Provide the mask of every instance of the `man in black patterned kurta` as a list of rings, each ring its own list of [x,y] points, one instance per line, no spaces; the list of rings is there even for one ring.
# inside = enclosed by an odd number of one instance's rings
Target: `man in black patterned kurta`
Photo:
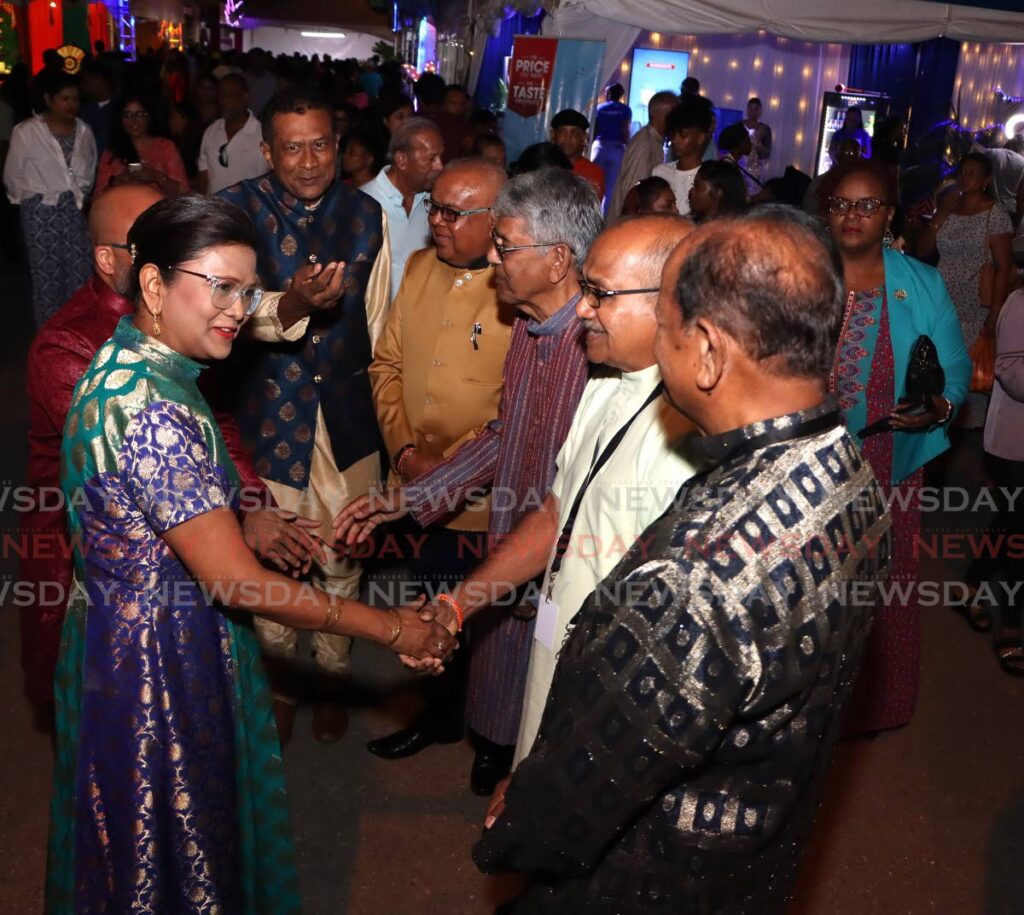
[[[889,559],[889,517],[878,484],[825,392],[843,309],[842,272],[829,243],[806,216],[771,206],[745,218],[712,223],[686,239],[666,266],[658,306],[657,358],[671,402],[703,429],[702,453],[711,468],[695,477],[584,604],[562,648],[539,734],[531,753],[496,794],[474,860],[487,872],[514,870],[528,876],[528,888],[506,908],[517,913],[781,913],[786,907],[875,605],[877,586]]]

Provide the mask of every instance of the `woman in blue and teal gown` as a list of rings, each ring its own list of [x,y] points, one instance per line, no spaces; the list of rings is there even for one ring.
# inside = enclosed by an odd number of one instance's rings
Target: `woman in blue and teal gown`
[[[891,591],[877,609],[850,704],[845,713],[844,730],[848,737],[906,726],[912,718],[918,693],[922,643],[918,540],[922,531],[921,494],[925,465],[949,448],[948,427],[967,392],[971,366],[953,305],[938,271],[885,244],[899,198],[894,176],[880,163],[862,159],[835,168],[822,186],[821,210],[843,265],[848,301],[837,349],[832,385],[845,421],[888,498],[892,515]],[[914,404],[903,404],[911,352],[922,334],[933,340],[946,382],[942,393],[931,397],[921,413],[909,410]],[[862,438],[864,428],[888,418],[891,430]]]
[[[236,516],[238,478],[209,408],[195,386],[204,361],[225,358],[246,317],[258,306],[254,228],[243,211],[221,199],[185,197],[158,202],[138,218],[129,234],[137,312],[123,319],[80,380],[69,412],[62,450],[62,484],[68,501],[78,592],[67,612],[56,681],[57,745],[47,883],[48,913],[287,913],[300,911],[282,760],[250,615],[258,613],[291,626],[371,638],[405,655],[442,657],[449,647],[449,633],[409,609],[381,611],[327,594],[262,567],[245,544]]]

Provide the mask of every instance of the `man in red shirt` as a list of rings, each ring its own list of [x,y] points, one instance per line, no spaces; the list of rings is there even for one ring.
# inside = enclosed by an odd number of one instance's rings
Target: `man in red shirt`
[[[111,337],[119,320],[135,310],[129,298],[131,262],[126,243],[128,230],[139,215],[163,196],[151,185],[125,183],[96,197],[90,213],[89,231],[94,249],[94,275],[41,327],[29,350],[26,374],[30,429],[27,483],[34,495],[22,523],[21,581],[31,584],[32,601],[21,607],[22,660],[26,695],[36,708],[41,726],[52,727],[53,679],[72,576],[72,560],[66,525],[66,507],[60,494],[60,454],[64,426],[76,386],[98,349]],[[306,520],[265,508],[274,505],[242,446],[239,432],[231,413],[216,411],[218,423],[244,488],[242,506],[257,509],[244,513],[243,526],[250,548],[286,572],[305,565],[311,552],[319,549],[304,530]],[[207,371],[199,384],[208,400],[215,401]]]
[[[599,199],[603,200],[605,193],[605,175],[603,169],[582,155],[588,140],[589,121],[583,114],[573,109],[565,109],[554,116],[551,123],[551,140],[569,159],[572,164],[574,172],[584,178],[594,187]]]

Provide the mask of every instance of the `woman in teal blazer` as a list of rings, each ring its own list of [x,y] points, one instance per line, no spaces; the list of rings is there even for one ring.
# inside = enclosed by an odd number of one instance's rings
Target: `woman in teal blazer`
[[[925,464],[949,448],[948,426],[967,393],[972,368],[955,310],[938,271],[885,246],[898,197],[894,179],[888,169],[866,160],[859,160],[838,171],[823,189],[822,212],[843,262],[848,299],[831,383],[849,429],[858,435],[867,425],[889,417],[893,430],[862,439],[862,451],[891,500],[892,519],[890,580],[897,585],[878,609],[846,723],[847,733],[862,733],[903,726],[911,720],[917,696],[921,643],[917,588],[919,564],[915,544],[921,529],[919,496]],[[920,334],[932,338],[945,374],[945,391],[931,399],[924,413],[913,415],[901,404],[911,349]]]

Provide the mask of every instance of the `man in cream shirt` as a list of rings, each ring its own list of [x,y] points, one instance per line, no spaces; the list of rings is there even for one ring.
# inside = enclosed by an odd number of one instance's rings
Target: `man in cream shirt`
[[[584,293],[576,312],[585,325],[588,360],[598,366],[586,388],[559,458],[557,476],[541,507],[524,518],[508,538],[450,595],[465,618],[505,597],[515,588],[543,573],[516,760],[531,750],[551,682],[556,656],[571,621],[586,597],[622,558],[642,531],[668,507],[680,487],[696,470],[686,458],[686,440],[695,428],[664,400],[654,355],[655,307],[663,264],[693,226],[676,216],[653,216],[622,222],[602,232],[590,250],[580,279]],[[447,624],[456,622],[450,602],[435,601],[425,610]]]

